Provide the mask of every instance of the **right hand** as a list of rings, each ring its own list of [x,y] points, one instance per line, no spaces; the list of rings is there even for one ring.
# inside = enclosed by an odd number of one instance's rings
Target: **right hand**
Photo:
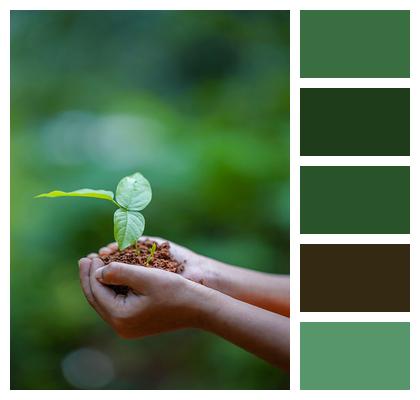
[[[211,294],[209,289],[205,288],[174,273],[154,268],[148,268],[114,262],[104,266],[102,259],[92,257],[79,260],[81,286],[88,301],[104,320],[109,323],[120,336],[126,338],[136,338],[187,327],[199,327],[200,323],[201,312]],[[116,294],[108,285],[120,285],[127,286],[131,289],[127,295]]]

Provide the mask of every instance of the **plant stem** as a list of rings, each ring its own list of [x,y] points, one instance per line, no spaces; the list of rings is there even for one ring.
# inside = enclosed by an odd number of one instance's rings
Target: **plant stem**
[[[149,250],[149,256],[148,256],[146,261],[146,265],[150,265],[148,264],[153,260],[155,251],[156,251],[156,243],[154,242],[152,246]]]
[[[115,200],[111,200],[118,208],[122,208],[125,209],[119,205]]]

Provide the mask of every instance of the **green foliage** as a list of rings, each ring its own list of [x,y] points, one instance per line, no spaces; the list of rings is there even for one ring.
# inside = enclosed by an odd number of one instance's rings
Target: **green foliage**
[[[114,216],[114,235],[116,242],[117,240],[118,245],[121,250],[135,243],[140,236],[143,232],[145,224],[144,216],[140,213],[135,211],[130,211],[120,208],[115,211]]]
[[[62,188],[90,187],[93,181],[97,188],[113,188],[110,184],[135,171],[141,171],[153,185],[153,200],[142,213],[147,221],[147,234],[175,241],[199,253],[228,263],[272,273],[289,273],[289,12],[279,11],[11,11],[11,18],[11,341],[11,389],[75,389],[63,375],[62,362],[69,353],[79,348],[92,347],[108,355],[113,360],[116,377],[105,389],[287,389],[288,375],[216,335],[185,330],[128,342],[117,337],[90,308],[81,292],[76,260],[112,240],[113,221],[108,201],[73,201],[65,207],[58,201],[34,202],[31,196],[59,183]],[[83,363],[74,367],[83,374]]]
[[[152,246],[149,250],[149,256],[148,256],[146,261],[146,265],[149,265],[151,261],[153,261],[154,256],[156,249],[156,243],[154,242]]]
[[[47,197],[45,198],[67,197],[86,197],[102,199],[108,200],[114,202],[114,196],[113,192],[109,191],[102,190],[86,189],[80,189],[70,192],[66,192],[58,190],[52,191],[48,193],[39,194],[34,198],[40,198]]]
[[[82,189],[70,192],[66,192],[57,190],[35,196],[35,198],[50,197],[50,198],[61,197],[86,197],[110,200],[119,207],[114,214],[114,237],[118,244],[119,249],[122,250],[135,243],[142,234],[145,226],[145,220],[142,214],[138,212],[146,207],[150,202],[152,197],[152,193],[150,184],[144,176],[138,172],[132,175],[122,178],[117,187],[116,192],[116,201],[114,201],[114,192],[102,190]]]
[[[148,181],[138,172],[130,176],[124,177],[119,183],[116,190],[116,199],[119,205],[124,208],[131,211],[139,211],[145,208],[150,202],[152,197],[152,193],[150,185]]]

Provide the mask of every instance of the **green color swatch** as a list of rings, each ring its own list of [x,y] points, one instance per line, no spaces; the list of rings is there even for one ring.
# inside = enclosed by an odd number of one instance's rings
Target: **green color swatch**
[[[322,323],[301,323],[300,367],[301,371],[300,381],[301,389],[321,390],[405,390],[410,388],[410,324],[405,322],[332,322]]]
[[[305,88],[300,91],[301,116],[300,121],[300,143],[302,156],[408,156],[410,152],[410,88],[376,88],[341,89]]]
[[[410,230],[410,174],[409,167],[403,166],[359,166],[309,167],[303,166],[300,171],[301,175],[300,205],[301,215],[301,233],[306,234],[408,234]]]
[[[320,77],[332,78],[337,77],[410,77],[410,11],[399,10],[331,11],[320,10],[318,11],[301,11],[300,20],[301,62],[301,78]]]

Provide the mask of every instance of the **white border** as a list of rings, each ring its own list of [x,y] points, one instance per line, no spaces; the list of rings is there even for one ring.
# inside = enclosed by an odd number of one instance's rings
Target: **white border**
[[[2,188],[9,188],[10,165],[9,140],[10,125],[9,76],[9,36],[9,13],[10,9],[91,10],[132,10],[136,9],[223,10],[239,9],[246,10],[291,10],[291,172],[291,296],[291,391],[218,391],[217,396],[223,398],[237,398],[243,400],[259,398],[276,399],[280,397],[290,399],[385,399],[411,399],[420,396],[420,384],[416,379],[420,374],[420,333],[419,329],[420,315],[420,293],[416,284],[420,279],[419,223],[420,219],[420,205],[419,187],[420,127],[418,113],[420,109],[419,92],[419,69],[420,7],[417,1],[398,0],[212,0],[195,1],[191,0],[71,0],[13,1],[3,0],[0,4],[0,82],[1,91],[0,107],[2,111],[0,121],[0,168]],[[398,160],[398,165],[411,165],[411,235],[299,235],[299,165],[332,165],[336,162],[342,165],[367,165],[371,162],[380,162],[384,165],[392,165],[396,162],[382,157],[359,160],[335,160],[322,157],[317,161],[299,155],[299,87],[411,87],[411,157]],[[299,391],[299,320],[348,320],[353,317],[345,313],[318,313],[311,315],[299,312],[299,243],[341,243],[411,243],[411,313],[398,315],[394,313],[364,314],[372,320],[392,321],[396,318],[411,322],[411,391]],[[299,9],[411,9],[411,79],[299,79]],[[0,244],[4,262],[0,294],[0,301],[5,321],[0,338],[0,352],[3,356],[1,361],[0,378],[1,398],[18,399],[29,396],[41,399],[55,398],[58,392],[45,390],[26,392],[9,390],[9,339],[9,298],[10,294],[9,281],[9,226],[2,223]],[[77,396],[84,398],[98,397],[111,398],[122,396],[126,399],[136,399],[140,396],[145,396],[149,399],[162,399],[168,395],[162,391],[118,391],[88,391],[78,391]],[[172,391],[169,396],[174,399],[195,399],[198,394],[203,400],[216,395],[207,391]],[[9,193],[4,193],[1,197],[2,210],[10,212]],[[71,391],[58,391],[61,398],[72,398],[75,394]],[[353,320],[363,320],[364,317],[355,315]]]

